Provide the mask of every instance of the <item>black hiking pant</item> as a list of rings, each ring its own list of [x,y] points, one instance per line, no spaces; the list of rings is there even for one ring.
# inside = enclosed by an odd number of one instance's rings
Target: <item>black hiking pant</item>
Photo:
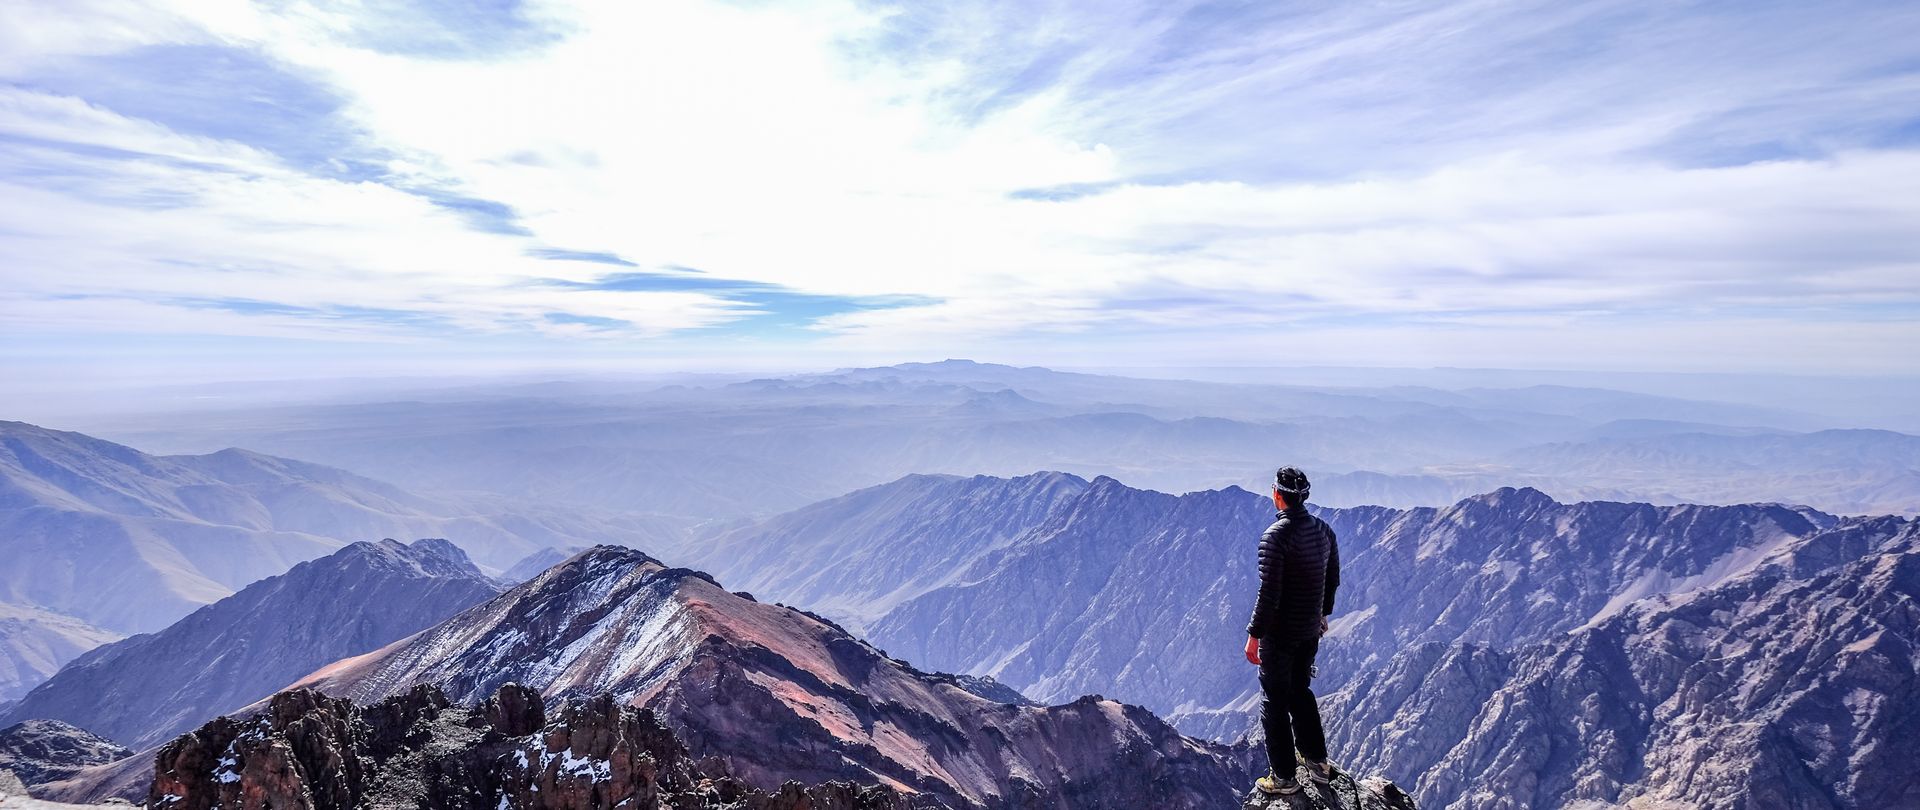
[[[1318,647],[1318,638],[1295,641],[1262,640],[1259,646],[1260,664],[1259,679],[1263,692],[1261,716],[1271,771],[1280,778],[1293,778],[1297,767],[1295,749],[1311,760],[1326,760],[1328,756],[1322,723],[1314,693],[1310,689],[1310,672]]]

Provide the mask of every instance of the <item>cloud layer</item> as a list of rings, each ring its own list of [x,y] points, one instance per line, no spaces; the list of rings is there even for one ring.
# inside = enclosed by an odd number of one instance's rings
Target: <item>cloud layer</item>
[[[147,2],[11,3],[0,14],[0,302],[13,358],[53,352],[80,362],[121,342],[177,341],[191,353],[258,339],[401,346],[419,356],[478,344],[537,356],[596,340],[595,356],[729,355],[814,361],[961,354],[1025,361],[1221,365],[1273,362],[1920,372],[1910,348],[1920,337],[1920,9],[1894,4],[1679,6],[1622,3],[1188,4],[546,2],[517,4]]]

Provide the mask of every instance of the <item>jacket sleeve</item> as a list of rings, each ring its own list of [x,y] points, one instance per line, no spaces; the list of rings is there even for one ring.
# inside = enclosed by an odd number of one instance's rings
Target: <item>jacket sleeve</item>
[[[1258,565],[1260,580],[1257,598],[1247,630],[1249,635],[1257,638],[1263,635],[1265,619],[1273,613],[1273,607],[1279,600],[1284,562],[1281,548],[1282,538],[1287,522],[1278,520],[1263,534],[1259,547],[1259,561]]]
[[[1327,616],[1333,613],[1335,602],[1335,595],[1340,583],[1340,562],[1337,538],[1330,526],[1325,528],[1329,542],[1329,553],[1326,571],[1322,612],[1323,616]]]

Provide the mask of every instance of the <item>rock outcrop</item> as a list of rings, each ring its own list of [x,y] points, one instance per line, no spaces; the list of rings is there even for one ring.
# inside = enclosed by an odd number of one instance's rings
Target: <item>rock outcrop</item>
[[[252,719],[219,718],[163,747],[156,756],[156,776],[146,804],[154,810],[212,810],[216,808],[274,808],[278,810],[349,810],[362,807],[430,807],[439,810],[504,810],[508,808],[682,810],[908,810],[908,798],[886,787],[833,783],[811,786],[790,782],[764,793],[729,775],[720,761],[698,761],[652,711],[625,706],[608,694],[562,702],[549,718],[536,691],[508,683],[475,708],[455,706],[436,688],[424,685],[365,707],[305,689],[279,693]]]
[[[444,540],[422,540],[409,544],[387,541],[354,543],[326,557],[305,562],[199,610],[166,629],[106,645],[79,657],[8,710],[7,719],[51,718],[64,721],[140,748],[155,746],[211,718],[257,701],[322,665],[345,656],[367,652],[428,627],[501,591],[498,585],[480,572],[459,548]]]
[[[40,719],[22,722],[0,731],[0,769],[9,770],[27,785],[35,785],[67,778],[85,768],[114,761],[130,755],[132,751],[112,741],[63,722]]]

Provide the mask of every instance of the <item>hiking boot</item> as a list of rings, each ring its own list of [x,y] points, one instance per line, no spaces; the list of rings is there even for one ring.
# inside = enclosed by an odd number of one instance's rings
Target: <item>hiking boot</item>
[[[1324,784],[1330,782],[1334,770],[1329,761],[1322,760],[1305,759],[1304,763],[1310,778],[1317,782]]]
[[[1260,777],[1256,782],[1256,787],[1264,793],[1272,795],[1290,795],[1296,793],[1300,790],[1300,785],[1294,779],[1278,777],[1270,772],[1268,775]]]

